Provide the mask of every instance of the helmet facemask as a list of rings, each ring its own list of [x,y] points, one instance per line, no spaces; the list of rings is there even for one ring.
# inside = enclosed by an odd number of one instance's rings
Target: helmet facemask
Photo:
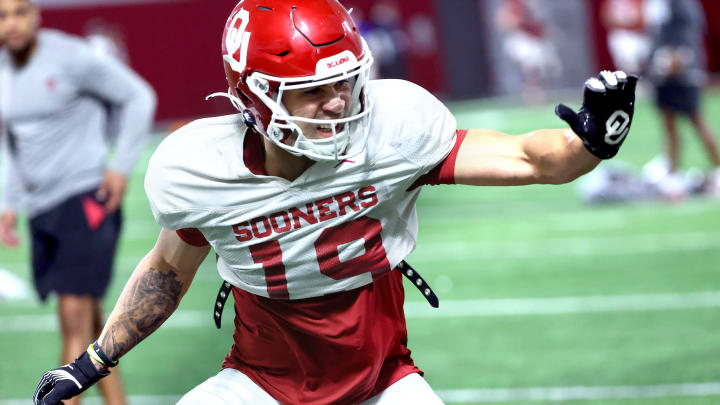
[[[250,90],[272,113],[269,123],[264,127],[255,124],[255,129],[279,147],[296,156],[305,156],[313,160],[343,160],[362,152],[366,144],[372,107],[371,101],[366,95],[366,86],[373,60],[366,47],[366,56],[359,63],[350,51],[317,62],[319,74],[311,77],[280,78],[258,72],[254,72],[248,75],[245,81]],[[336,119],[317,119],[290,115],[282,101],[284,93],[289,90],[301,90],[336,83],[347,79],[351,83],[350,116]],[[313,139],[306,136],[298,122],[329,126],[333,135],[326,138]],[[247,108],[241,97],[236,96],[230,88],[227,94],[214,94],[210,96],[227,96],[239,111],[246,112]],[[339,60],[346,66],[341,69],[330,68],[324,73],[322,68]],[[351,143],[360,147],[350,148]]]
[[[365,86],[368,79],[369,64],[367,63],[328,77],[322,77],[311,80],[300,78],[279,80],[259,73],[250,75],[248,82],[250,89],[272,110],[272,116],[265,133],[275,144],[293,154],[306,156],[314,160],[343,160],[363,150],[367,136],[368,124],[372,108],[365,94]],[[343,117],[335,119],[319,119],[290,115],[282,100],[285,91],[308,89],[318,86],[331,85],[344,80],[349,80],[351,88],[350,105]],[[333,135],[325,138],[310,138],[303,132],[301,123],[328,127]],[[274,99],[261,92],[263,80],[279,82]],[[361,148],[355,148],[351,152],[349,147],[352,142],[361,142]],[[253,84],[254,80],[260,82],[259,87]]]

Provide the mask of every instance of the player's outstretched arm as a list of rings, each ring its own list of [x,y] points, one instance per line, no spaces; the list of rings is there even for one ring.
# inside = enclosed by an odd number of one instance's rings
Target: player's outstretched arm
[[[455,182],[459,184],[490,185],[559,184],[569,182],[590,171],[603,159],[613,158],[629,132],[634,110],[634,97],[637,78],[620,72],[615,73],[604,71],[596,78],[592,78],[585,82],[583,105],[577,113],[563,104],[556,106],[556,114],[570,125],[570,129],[545,129],[518,136],[514,136],[491,130],[477,129],[468,131],[467,137],[460,147],[455,166]]]
[[[109,374],[108,368],[117,364],[117,360],[154,331],[174,312],[191,283],[198,268],[210,250],[209,246],[197,247],[187,244],[179,238],[175,232],[163,229],[154,248],[145,256],[136,268],[121,294],[97,342],[72,363],[44,373],[33,398],[34,404],[51,405],[58,404],[63,399],[68,399],[81,393],[101,378]]]
[[[571,181],[593,169],[601,161],[585,149],[580,139],[570,129],[544,129],[521,135],[510,135],[496,131],[483,129],[474,129],[469,131],[459,150],[455,166],[455,183],[460,184],[490,186],[498,186],[540,184],[561,184]]]

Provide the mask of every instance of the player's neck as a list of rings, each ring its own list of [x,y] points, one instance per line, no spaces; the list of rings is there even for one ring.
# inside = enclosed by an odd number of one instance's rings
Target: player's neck
[[[283,178],[289,181],[293,181],[297,178],[315,162],[305,156],[296,156],[288,152],[277,146],[270,141],[263,137],[265,152],[265,169],[269,175]]]
[[[13,63],[16,67],[21,68],[25,66],[29,61],[36,50],[38,41],[36,35],[28,44],[27,46],[21,49],[13,51],[10,51],[10,53]]]

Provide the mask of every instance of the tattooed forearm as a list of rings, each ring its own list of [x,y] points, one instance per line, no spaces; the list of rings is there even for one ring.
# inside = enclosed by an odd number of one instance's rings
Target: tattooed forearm
[[[125,288],[118,302],[119,310],[117,318],[110,326],[99,343],[103,351],[112,359],[116,359],[124,354],[159,327],[173,312],[177,308],[182,294],[183,284],[178,278],[177,273],[172,270],[161,272],[151,266],[147,271],[143,272],[132,284]]]

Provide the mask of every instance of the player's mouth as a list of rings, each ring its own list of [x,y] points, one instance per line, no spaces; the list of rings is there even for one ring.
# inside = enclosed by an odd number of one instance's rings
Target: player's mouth
[[[332,124],[325,124],[323,125],[319,125],[315,127],[316,132],[320,137],[325,138],[331,137],[333,135]],[[335,133],[341,132],[344,128],[345,123],[335,125]]]

